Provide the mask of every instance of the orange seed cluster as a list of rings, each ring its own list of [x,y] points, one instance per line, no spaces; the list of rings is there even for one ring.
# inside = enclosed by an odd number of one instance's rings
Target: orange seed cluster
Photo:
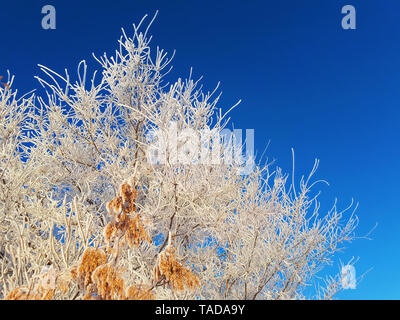
[[[139,246],[141,242],[145,241],[149,243],[151,242],[150,238],[140,218],[140,214],[138,213],[132,218],[132,214],[136,212],[136,191],[129,183],[123,183],[121,186],[119,195],[107,204],[107,211],[109,215],[113,217],[113,220],[108,224],[104,230],[104,236],[107,243],[110,244],[120,233],[124,241],[129,244],[131,248]]]
[[[51,267],[45,272],[39,276],[39,280],[29,289],[20,287],[14,289],[7,295],[6,300],[49,300],[53,299],[55,293],[56,283],[56,275],[53,267]]]
[[[103,250],[90,247],[85,250],[83,255],[82,260],[79,266],[76,271],[76,275],[80,281],[82,281],[84,286],[86,287],[92,283],[92,273],[101,265],[105,264],[107,262],[107,258],[106,254]]]
[[[118,272],[111,264],[104,264],[104,265],[97,267],[92,276],[93,283],[96,287],[97,294],[99,298],[104,300],[121,299],[124,295],[124,283],[123,279],[119,277]]]
[[[126,294],[125,299],[128,300],[153,300],[156,298],[155,297],[151,291],[151,287],[131,285],[133,286],[128,287],[126,291]]]
[[[194,289],[199,287],[200,283],[199,279],[188,269],[184,267],[181,263],[176,260],[175,253],[175,249],[169,244],[164,251],[160,253],[159,257],[159,261],[154,270],[154,276],[156,281],[159,281],[163,279],[175,290],[179,291],[183,291],[185,286],[190,289]]]

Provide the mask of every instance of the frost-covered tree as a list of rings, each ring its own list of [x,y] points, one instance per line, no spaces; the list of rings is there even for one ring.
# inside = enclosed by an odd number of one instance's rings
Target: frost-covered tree
[[[347,241],[351,241],[357,222],[352,209],[346,219],[334,206],[330,212],[319,214],[318,198],[312,195],[312,177],[318,165],[317,161],[309,177],[303,178],[297,187],[279,168],[271,171],[271,165],[257,165],[243,173],[244,161],[228,161],[225,142],[219,135],[229,122],[217,107],[218,97],[215,92],[203,93],[198,81],[180,79],[171,85],[164,80],[171,61],[163,50],[150,51],[148,29],[141,33],[143,21],[134,28],[132,39],[123,32],[116,55],[96,58],[102,68],[102,75],[88,79],[86,62],[81,62],[78,67],[78,80],[74,83],[67,72],[63,76],[42,65],[43,76],[37,79],[47,92],[46,98],[29,94],[19,98],[12,87],[12,77],[0,89],[0,297],[11,299],[282,299],[330,298],[341,288],[340,275],[327,279],[325,287],[310,295],[304,293],[322,268],[330,263],[333,254]],[[208,134],[206,139],[194,139],[200,132]],[[234,142],[235,151],[242,146]],[[189,131],[188,135],[176,134]]]

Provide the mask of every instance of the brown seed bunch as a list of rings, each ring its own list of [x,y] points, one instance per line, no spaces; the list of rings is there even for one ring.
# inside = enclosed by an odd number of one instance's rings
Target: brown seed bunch
[[[107,243],[109,245],[118,234],[119,229],[118,231],[117,224],[113,221],[109,223],[108,223],[105,228],[103,232],[104,237]]]
[[[31,291],[31,292],[26,288],[16,288],[9,293],[5,299],[8,300],[49,300],[53,299],[55,291],[54,289],[49,289],[47,290],[42,288],[38,288],[37,291]]]
[[[142,243],[140,242],[146,241],[147,243],[151,243],[151,240],[143,224],[140,219],[140,214],[138,214],[134,217],[133,218],[129,217],[126,218],[128,218],[124,226],[125,231],[124,240],[124,241],[128,242],[131,248],[136,247],[137,247]]]
[[[132,214],[130,213],[136,212],[136,189],[127,183],[123,183],[120,188],[120,191],[116,198],[115,198],[108,203],[106,207],[108,214],[118,220],[121,219],[120,215],[123,214],[123,216],[127,214]]]
[[[106,227],[104,230],[104,236],[108,245],[110,245],[114,239],[120,235],[123,237],[123,242],[128,243],[131,248],[139,246],[141,242],[146,241],[149,243],[151,242],[150,238],[140,218],[140,214],[136,214],[133,218],[132,216],[136,211],[136,201],[137,191],[130,183],[123,183],[120,188],[120,191],[116,198],[110,201],[107,205],[107,212],[113,219]]]
[[[23,292],[22,291],[20,288],[15,288],[17,289],[13,289],[6,297],[5,300],[28,300],[27,298],[27,294]]]
[[[80,281],[82,281],[85,287],[92,283],[92,274],[98,266],[105,264],[107,262],[107,258],[106,254],[103,250],[94,248],[92,247],[88,247],[83,254],[82,260],[80,264],[77,269],[77,276]]]
[[[56,274],[52,265],[50,268],[44,268],[36,283],[34,283],[30,289],[26,288],[17,288],[11,291],[6,298],[6,300],[50,300],[54,297],[56,285]]]
[[[128,287],[126,291],[126,293],[125,300],[154,300],[155,298],[152,292],[150,287],[146,287],[133,285],[129,287]]]
[[[108,223],[104,230],[104,238],[109,246],[112,242],[118,235],[120,233],[124,243],[128,243],[131,248],[137,247],[144,241],[151,244],[151,239],[140,218],[140,214],[136,214],[133,218],[124,214],[119,221],[112,221]]]
[[[124,282],[122,278],[120,278],[119,273],[111,264],[106,264],[95,268],[97,269],[93,272],[92,279],[93,283],[96,287],[98,298],[106,300],[118,299],[122,299],[125,295],[124,294]]]
[[[179,291],[183,291],[185,286],[192,290],[200,286],[200,282],[198,278],[188,269],[184,267],[181,263],[176,260],[175,253],[175,249],[169,244],[164,251],[160,253],[159,257],[159,261],[154,270],[154,277],[157,282],[163,279],[165,279],[168,284],[170,284],[173,289]]]
[[[122,199],[124,206],[124,213],[128,213],[135,212],[136,210],[135,201],[136,203],[136,191],[132,186],[127,183],[123,183],[121,186],[121,191],[120,191]]]
[[[123,206],[123,202],[122,197],[119,196],[107,203],[107,211],[110,216],[117,217],[122,212]]]

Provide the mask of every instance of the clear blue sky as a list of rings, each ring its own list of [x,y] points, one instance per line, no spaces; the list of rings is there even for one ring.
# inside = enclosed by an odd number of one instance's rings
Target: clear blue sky
[[[122,26],[130,33],[132,23],[138,22],[145,13],[153,14],[157,9],[161,12],[152,27],[153,43],[170,52],[177,50],[172,78],[186,77],[193,66],[195,77],[203,75],[206,89],[212,89],[221,80],[223,95],[220,106],[226,109],[240,99],[244,101],[231,115],[236,128],[254,128],[256,148],[261,154],[269,139],[271,143],[266,154],[286,171],[291,171],[291,146],[296,150],[296,174],[306,174],[316,157],[322,161],[316,177],[330,181],[330,187],[322,186],[322,208],[327,208],[337,196],[342,208],[354,198],[359,204],[358,214],[360,219],[358,235],[365,235],[377,222],[379,227],[372,233],[373,241],[359,239],[335,258],[345,261],[352,256],[361,258],[356,266],[358,275],[373,267],[356,290],[346,290],[338,298],[353,299],[400,299],[400,280],[399,235],[400,219],[399,182],[400,174],[399,151],[400,89],[400,1],[354,0],[207,1],[175,0],[168,1],[132,0],[38,1],[15,0],[2,2],[0,9],[1,36],[0,47],[0,75],[6,75],[7,68],[16,76],[15,87],[23,93],[39,86],[33,77],[40,72],[36,64],[43,64],[59,72],[68,67],[72,74],[81,58],[92,62],[91,54],[112,53],[116,47]],[[43,30],[41,26],[41,7],[47,4],[54,5],[57,11],[57,30]],[[357,11],[357,30],[346,30],[341,29],[341,8],[347,4],[354,5]],[[332,270],[339,269],[336,263]]]

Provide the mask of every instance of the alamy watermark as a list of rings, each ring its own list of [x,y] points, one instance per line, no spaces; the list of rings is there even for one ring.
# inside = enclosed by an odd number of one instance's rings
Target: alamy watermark
[[[352,265],[346,265],[342,267],[341,274],[342,275],[341,280],[342,288],[345,289],[356,289],[356,271],[354,266]]]
[[[255,165],[254,158],[254,129],[246,129],[244,139],[242,129],[235,129],[233,130],[225,129],[218,131],[211,129],[207,129],[195,130],[191,128],[178,128],[177,122],[171,122],[167,130],[154,129],[149,131],[146,136],[148,145],[147,156],[147,160],[153,164],[181,164],[185,165],[192,164],[217,165],[233,165],[238,168],[238,174],[248,174],[253,170]]]
[[[52,30],[56,29],[56,8],[52,5],[46,5],[42,7],[41,13],[46,15],[42,17],[41,25],[43,29],[47,30],[51,29]],[[356,29],[356,8],[352,5],[346,5],[342,7],[341,13],[346,15],[342,18],[341,25],[344,30]]]
[[[346,14],[345,15],[342,19],[341,25],[344,30],[355,29],[356,29],[356,10],[354,6],[350,5],[346,5],[342,7],[342,14]]]
[[[41,13],[46,15],[42,18],[41,24],[42,28],[46,30],[53,29],[53,30],[56,29],[56,10],[54,6],[50,5],[46,5],[42,7]]]

